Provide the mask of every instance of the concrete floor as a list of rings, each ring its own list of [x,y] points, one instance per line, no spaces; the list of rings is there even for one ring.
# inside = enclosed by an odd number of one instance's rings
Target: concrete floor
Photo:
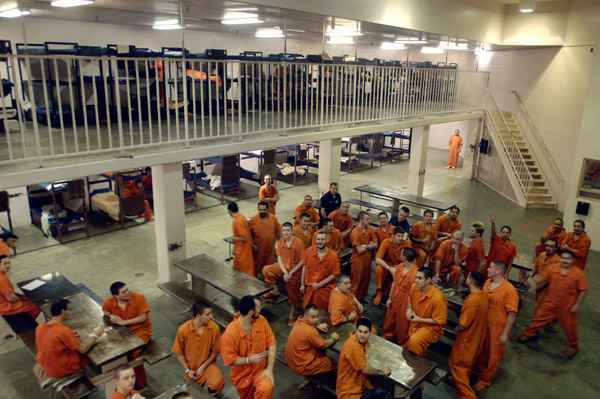
[[[173,338],[177,326],[187,317],[185,305],[169,296],[157,288],[153,223],[20,255],[13,262],[13,280],[18,281],[50,271],[62,272],[75,283],[84,283],[100,296],[108,296],[108,285],[115,280],[125,280],[133,289],[145,293],[151,305],[155,336]],[[541,342],[528,346],[511,342],[495,384],[484,394],[486,398],[563,398],[567,396],[578,399],[596,397],[600,389],[600,381],[593,376],[600,365],[600,335],[597,331],[600,320],[600,272],[594,267],[600,259],[600,254],[592,253],[588,262],[588,273],[590,292],[583,306],[580,327],[582,352],[573,360],[568,362],[560,359],[558,353],[563,349],[564,341],[558,328],[544,333]],[[481,184],[464,179],[460,169],[449,171],[444,168],[445,153],[431,150],[424,195],[432,198],[455,201],[462,209],[461,218],[464,226],[475,220],[488,221],[493,214],[499,223],[512,225],[520,252],[529,254],[542,231],[558,213],[551,210],[521,209]],[[223,260],[227,255],[227,246],[221,239],[230,233],[230,221],[223,207],[216,207],[188,214],[186,218],[187,249],[188,257],[204,252]],[[31,373],[33,358],[24,348],[0,355],[0,398],[30,398],[45,397],[39,391]],[[408,162],[404,161],[354,174],[344,174],[340,180],[342,193],[345,198],[356,197],[351,188],[367,182],[375,184],[401,187],[407,183]],[[182,382],[181,369],[173,357],[149,369],[151,390],[158,393]],[[277,398],[317,398],[309,391],[297,391],[301,379],[282,366],[276,365]],[[280,221],[290,220],[295,207],[306,193],[317,195],[317,185],[312,184],[282,190],[278,211]],[[444,384],[437,386],[426,385],[425,398],[455,398],[454,388]],[[518,318],[516,331],[520,331],[531,317],[532,300],[528,299]],[[239,202],[242,212],[249,216],[255,212],[256,199]],[[237,398],[235,391],[229,383],[225,392],[226,398]],[[148,397],[155,396],[149,391]]]

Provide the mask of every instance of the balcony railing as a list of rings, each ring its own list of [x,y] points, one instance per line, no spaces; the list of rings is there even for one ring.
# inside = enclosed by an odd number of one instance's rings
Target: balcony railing
[[[156,146],[175,145],[197,145],[205,141],[228,137],[239,139],[262,133],[285,134],[297,130],[407,118],[482,108],[488,79],[486,73],[465,72],[449,67],[384,66],[376,65],[196,59],[183,58],[47,55],[10,55],[0,55],[0,74],[14,83],[13,89],[0,87],[0,114],[16,110],[16,118],[6,121],[0,133],[0,164],[108,152],[124,152]]]

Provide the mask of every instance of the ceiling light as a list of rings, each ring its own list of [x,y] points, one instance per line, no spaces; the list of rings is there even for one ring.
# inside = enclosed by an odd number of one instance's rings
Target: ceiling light
[[[362,34],[359,29],[352,27],[339,25],[334,27],[330,26],[327,27],[325,34],[330,37],[346,37],[361,36]]]
[[[519,5],[519,11],[522,13],[532,13],[534,12],[536,8],[536,4],[535,0],[520,0]]]
[[[445,50],[443,47],[430,47],[426,46],[421,48],[421,53],[424,54],[444,54]]]
[[[222,24],[229,25],[257,24],[265,22],[259,19],[258,15],[255,13],[242,12],[234,11],[226,12],[221,21]]]
[[[382,42],[380,48],[382,50],[402,50],[406,49],[406,45],[402,43],[394,42]]]
[[[440,42],[439,47],[440,47],[447,50],[460,51],[468,51],[469,49],[468,45],[467,43],[447,42]]]
[[[274,28],[262,28],[257,30],[255,34],[256,39],[257,38],[284,38],[285,36],[283,32],[280,28],[276,27]]]
[[[183,27],[179,22],[179,20],[175,19],[170,19],[172,20],[167,20],[157,21],[154,23],[152,28],[156,30],[179,30],[183,29]]]
[[[15,18],[31,14],[31,10],[20,7],[19,2],[15,1],[10,1],[6,2],[0,2],[0,17],[5,18]]]
[[[58,7],[65,8],[81,6],[89,5],[94,3],[94,0],[54,0],[50,3],[54,7]]]
[[[395,43],[399,43],[411,45],[423,44],[427,44],[428,42],[427,40],[423,40],[419,38],[413,37],[403,37],[395,39]]]
[[[330,38],[327,43],[329,44],[348,45],[353,45],[354,43],[354,38],[350,36],[333,36],[335,37],[330,37]]]

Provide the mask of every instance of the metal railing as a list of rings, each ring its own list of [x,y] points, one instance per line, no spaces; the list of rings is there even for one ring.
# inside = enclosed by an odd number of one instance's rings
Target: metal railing
[[[397,119],[483,108],[483,94],[487,84],[487,73],[462,72],[452,68],[292,62],[194,59],[182,58],[49,55],[0,55],[0,62],[9,66],[15,86],[8,94],[0,90],[0,111],[13,106],[18,116],[5,124],[5,133],[0,132],[0,164],[108,152],[121,152],[166,145],[196,145],[206,141],[229,137],[239,140],[252,135],[269,133],[283,135],[295,130]]]

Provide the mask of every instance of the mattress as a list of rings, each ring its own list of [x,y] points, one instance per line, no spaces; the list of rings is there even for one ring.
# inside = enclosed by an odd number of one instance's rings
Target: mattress
[[[96,194],[91,197],[92,209],[101,211],[107,214],[111,218],[116,221],[120,220],[119,213],[119,200],[118,196],[111,192],[105,192]]]

